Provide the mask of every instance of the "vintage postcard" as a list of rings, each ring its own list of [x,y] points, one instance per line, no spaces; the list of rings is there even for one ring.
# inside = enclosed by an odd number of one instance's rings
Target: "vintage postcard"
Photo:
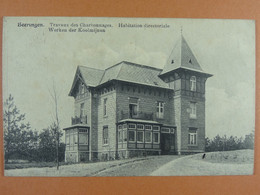
[[[3,17],[3,108],[4,160],[5,176],[184,176],[207,175],[250,175],[254,173],[255,92],[255,22],[251,20],[139,18],[102,18],[80,17]]]

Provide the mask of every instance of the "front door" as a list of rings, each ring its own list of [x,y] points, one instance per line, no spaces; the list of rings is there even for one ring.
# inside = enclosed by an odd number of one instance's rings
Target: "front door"
[[[169,133],[162,133],[161,136],[161,146],[162,154],[171,154],[169,153],[174,151],[174,146],[175,142],[174,135]]]

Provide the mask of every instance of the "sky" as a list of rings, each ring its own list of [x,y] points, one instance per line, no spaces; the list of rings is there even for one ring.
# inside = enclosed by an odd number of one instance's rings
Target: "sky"
[[[202,19],[122,18],[102,18],[22,17],[10,17],[4,19],[3,44],[3,101],[11,94],[14,96],[15,103],[22,113],[26,113],[26,121],[30,122],[31,126],[38,131],[48,127],[54,119],[54,105],[50,93],[55,85],[57,89],[58,99],[59,115],[62,129],[71,125],[71,118],[74,113],[74,99],[68,96],[77,66],[80,65],[103,69],[122,61],[129,61],[159,68],[163,68],[175,44],[181,35],[181,31],[204,71],[215,75],[207,80],[206,87],[206,136],[212,138],[218,134],[223,135],[243,136],[254,131],[255,125],[255,23],[251,20],[224,20]],[[88,24],[108,24],[113,27],[106,27],[104,32],[79,32],[75,25]],[[136,25],[155,24],[168,24],[168,28],[143,28],[132,27],[118,28],[119,23]],[[50,32],[51,23],[62,25],[66,24],[70,27],[63,28],[68,30],[68,32]],[[27,26],[19,27],[20,22],[24,24],[43,24],[43,27],[36,28]],[[76,32],[69,32],[71,27],[76,29]],[[92,27],[83,27],[87,29]]]

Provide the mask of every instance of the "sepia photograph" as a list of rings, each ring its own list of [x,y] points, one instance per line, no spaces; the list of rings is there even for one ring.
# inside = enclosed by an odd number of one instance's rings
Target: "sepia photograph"
[[[221,19],[185,19],[163,18],[54,17],[3,17],[3,94],[4,176],[72,177],[137,176],[174,176],[254,175],[255,93],[255,20]]]

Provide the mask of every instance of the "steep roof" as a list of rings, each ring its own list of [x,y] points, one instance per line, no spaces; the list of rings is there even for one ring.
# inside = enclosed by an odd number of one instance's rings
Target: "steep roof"
[[[86,85],[93,87],[97,86],[99,84],[102,77],[104,73],[104,70],[97,69],[83,66],[79,66],[79,70],[84,80]]]
[[[97,69],[83,66],[78,66],[74,77],[73,83],[71,89],[69,93],[70,96],[73,95],[74,91],[73,93],[76,84],[79,79],[83,80],[83,81],[87,86],[94,87],[98,85],[104,73],[104,70]]]
[[[73,95],[73,92],[78,79],[82,79],[86,85],[92,87],[96,87],[112,80],[116,80],[145,85],[150,86],[164,88],[169,88],[168,84],[166,83],[158,77],[162,69],[160,69],[148,66],[125,61],[123,61],[110,67],[104,70],[97,69],[83,66],[78,66],[74,79],[69,95]]]
[[[180,37],[182,38],[178,40],[173,49],[165,65],[163,71],[159,74],[162,75],[177,69],[181,68],[194,71],[203,73],[203,71],[195,56],[183,36]]]
[[[157,87],[168,88],[168,84],[161,80],[158,76],[162,70],[157,68],[152,67],[138,64],[130,62],[124,61],[122,61],[122,62],[106,69],[103,77],[100,83],[101,84],[102,84],[110,80],[118,80],[123,81],[140,84]]]

